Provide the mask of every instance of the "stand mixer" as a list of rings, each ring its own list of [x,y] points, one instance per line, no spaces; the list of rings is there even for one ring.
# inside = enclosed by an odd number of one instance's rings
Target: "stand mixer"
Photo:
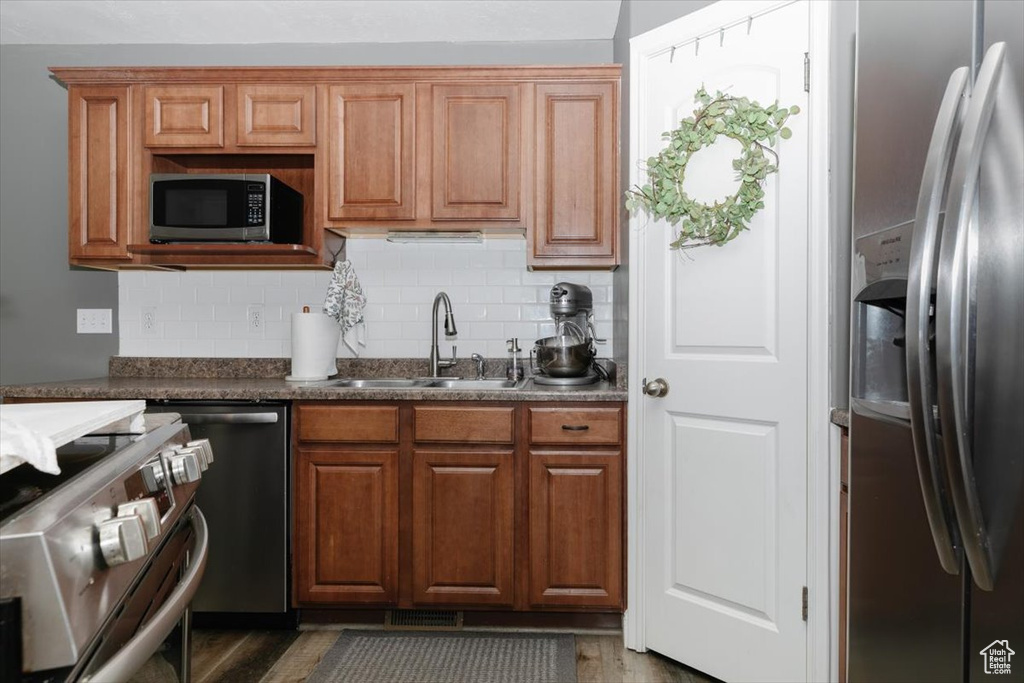
[[[603,374],[593,361],[594,353],[593,343],[605,343],[604,339],[597,339],[593,322],[593,298],[591,290],[585,286],[561,281],[552,287],[549,298],[549,308],[555,324],[555,337],[537,340],[534,350],[540,366],[535,365],[534,382],[538,384],[567,386],[588,384],[600,380]]]

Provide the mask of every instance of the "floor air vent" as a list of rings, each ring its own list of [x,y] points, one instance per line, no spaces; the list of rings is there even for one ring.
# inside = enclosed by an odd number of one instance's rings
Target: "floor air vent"
[[[384,629],[407,630],[461,630],[463,623],[463,613],[458,611],[436,610],[393,610],[386,613]]]

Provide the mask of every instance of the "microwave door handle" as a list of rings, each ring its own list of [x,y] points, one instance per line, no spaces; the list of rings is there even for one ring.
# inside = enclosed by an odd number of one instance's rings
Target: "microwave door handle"
[[[186,611],[199,586],[204,573],[209,547],[207,523],[199,508],[194,506],[190,520],[195,536],[195,550],[187,572],[160,608],[129,642],[125,645],[98,670],[82,679],[84,683],[126,683],[161,646]]]
[[[951,75],[936,118],[922,178],[914,224],[908,274],[906,314],[906,347],[909,414],[918,476],[927,518],[941,566],[948,574],[959,575],[962,562],[955,520],[947,494],[946,475],[940,455],[933,410],[934,392],[931,351],[928,344],[929,317],[940,231],[940,211],[955,143],[962,119],[970,69],[966,66],[955,70]]]
[[[997,43],[988,50],[978,73],[975,89],[969,104],[951,175],[946,217],[947,221],[940,250],[936,311],[936,356],[939,408],[946,462],[952,496],[966,556],[976,584],[984,590],[993,590],[996,564],[981,507],[973,463],[973,428],[968,393],[974,382],[972,357],[973,343],[966,337],[975,324],[975,305],[970,289],[969,232],[975,210],[983,147],[989,130],[1002,76],[1005,72],[1005,43]]]

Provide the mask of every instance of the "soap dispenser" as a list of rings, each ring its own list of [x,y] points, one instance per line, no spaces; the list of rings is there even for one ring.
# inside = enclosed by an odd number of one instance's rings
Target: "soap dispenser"
[[[513,337],[507,341],[508,353],[509,354],[506,367],[506,376],[508,380],[517,382],[523,379],[524,375],[524,368],[521,362],[520,357],[521,350],[518,344],[518,338]]]

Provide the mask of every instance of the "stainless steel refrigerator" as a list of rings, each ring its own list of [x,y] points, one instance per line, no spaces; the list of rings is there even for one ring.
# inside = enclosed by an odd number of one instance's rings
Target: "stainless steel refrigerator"
[[[852,681],[1024,681],[1024,114],[1024,4],[1019,0],[862,1],[858,5],[851,334],[852,338],[848,622],[848,679]]]

